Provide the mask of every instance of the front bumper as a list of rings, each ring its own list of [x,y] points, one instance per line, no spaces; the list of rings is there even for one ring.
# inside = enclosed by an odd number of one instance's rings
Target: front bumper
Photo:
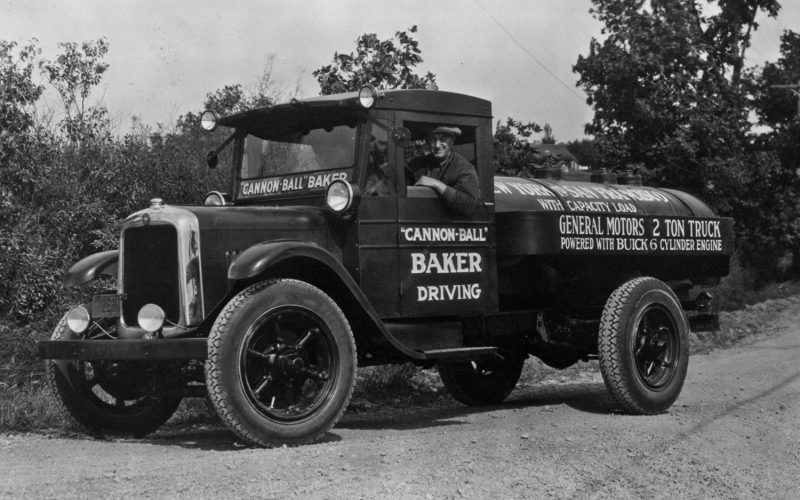
[[[126,339],[104,340],[48,340],[39,342],[38,347],[40,359],[78,360],[144,360],[148,361],[165,360],[189,360],[194,359],[203,360],[207,358],[207,338],[192,338],[190,339],[176,339],[130,340]]]

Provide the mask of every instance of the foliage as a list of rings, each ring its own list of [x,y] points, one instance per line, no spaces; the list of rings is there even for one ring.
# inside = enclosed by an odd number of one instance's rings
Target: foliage
[[[800,99],[787,88],[777,88],[773,86],[800,83],[800,34],[792,31],[786,31],[782,34],[780,47],[781,55],[777,62],[765,64],[760,75],[756,75],[752,90],[754,95],[753,99],[760,123],[779,131],[791,126],[800,115]]]
[[[51,131],[36,123],[34,106],[42,91],[33,81],[38,49],[32,41],[14,56],[15,44],[0,41],[0,84],[5,100],[2,113],[4,132],[0,141],[0,312],[0,317],[25,324],[63,308],[58,302],[65,294],[60,282],[63,274],[72,263],[91,253],[118,247],[119,222],[129,214],[146,206],[152,197],[161,197],[172,203],[198,202],[207,191],[226,187],[224,167],[210,172],[205,165],[205,151],[222,140],[218,137],[201,134],[196,130],[180,129],[162,136],[141,128],[118,138],[111,136],[105,109],[91,102],[92,91],[101,81],[108,65],[102,60],[109,46],[102,40],[91,42],[59,44],[61,51],[53,61],[40,61],[39,65],[49,82],[62,98],[65,118]],[[208,95],[208,102],[227,94],[228,88]]]
[[[594,168],[599,168],[600,163],[600,159],[593,140],[589,139],[582,139],[567,142],[567,147],[576,159],[578,164]]]
[[[354,91],[368,84],[380,89],[423,89],[438,90],[435,75],[429,72],[423,76],[419,76],[414,69],[422,60],[418,42],[412,36],[417,30],[417,26],[413,26],[406,31],[396,32],[394,39],[380,40],[375,33],[361,35],[356,41],[356,52],[347,54],[335,52],[332,63],[317,69],[313,73],[320,85],[322,95]]]
[[[0,40],[0,141],[6,141],[11,136],[28,130],[33,124],[32,113],[32,107],[42,94],[43,87],[34,83],[32,77],[35,59],[40,52],[35,44],[35,40],[17,49],[17,43]]]
[[[527,175],[532,165],[536,160],[536,153],[530,141],[532,134],[541,132],[542,128],[538,124],[531,122],[526,123],[517,121],[509,117],[503,125],[499,120],[496,125],[493,141],[493,158],[494,170],[498,175],[515,176]]]
[[[670,0],[650,1],[648,9],[642,1],[594,0],[593,14],[606,25],[603,30],[604,40],[592,39],[587,56],[580,56],[574,68],[580,75],[579,83],[586,91],[596,113],[586,132],[593,134],[608,167],[624,167],[628,164],[642,163],[655,173],[654,183],[684,188],[717,203],[719,208],[729,212],[728,200],[733,194],[710,188],[707,182],[712,164],[717,168],[726,164],[723,160],[740,155],[749,126],[740,76],[740,69],[751,32],[756,28],[755,15],[761,9],[772,15],[777,9],[777,2],[757,0],[719,1],[720,12],[716,16],[702,17],[698,1]]]
[[[737,219],[740,228],[742,255],[745,264],[760,269],[762,279],[782,279],[788,270],[800,268],[800,179],[800,97],[792,93],[800,90],[774,86],[800,83],[800,34],[787,30],[781,37],[781,56],[776,63],[767,63],[760,72],[754,71],[750,77],[750,94],[760,123],[770,130],[754,138],[749,148],[758,160],[749,162],[744,169],[750,174],[744,187],[744,194],[738,202]],[[773,267],[764,266],[764,260],[776,263]],[[768,158],[769,162],[759,161]]]
[[[95,42],[87,41],[80,44],[73,42],[66,42],[57,44],[63,50],[54,61],[43,60],[40,66],[61,98],[65,115],[61,124],[68,138],[73,141],[85,141],[108,133],[107,112],[103,106],[89,105],[88,102],[92,89],[99,84],[109,65],[102,60],[109,49],[108,41],[102,38]]]
[[[544,135],[541,140],[541,144],[556,144],[556,139],[553,133],[551,125],[549,123],[545,123],[543,130]]]
[[[762,91],[765,84],[744,67],[745,55],[759,15],[776,16],[780,5],[774,0],[717,0],[713,16],[703,15],[701,1],[669,0],[593,0],[593,14],[604,24],[602,40],[592,39],[587,56],[580,56],[574,67],[596,113],[586,131],[594,136],[602,167],[617,168],[644,165],[649,183],[687,190],[710,202],[721,214],[736,217],[738,238],[744,260],[768,274],[780,271],[778,263],[800,236],[800,229],[789,220],[797,213],[798,183],[788,162],[792,155],[779,152],[776,140],[752,139],[750,117],[754,105],[760,106],[759,116],[777,126],[785,126],[787,117],[775,113],[779,106],[787,104]],[[798,66],[797,40],[790,35],[783,36],[783,59],[764,69],[765,81],[786,80]]]

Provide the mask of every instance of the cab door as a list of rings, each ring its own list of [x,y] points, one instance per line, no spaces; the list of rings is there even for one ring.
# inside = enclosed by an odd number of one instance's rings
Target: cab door
[[[400,298],[397,284],[401,279],[398,268],[397,209],[397,178],[396,147],[391,138],[393,127],[394,111],[377,111],[365,126],[364,151],[358,164],[365,166],[359,172],[359,186],[361,193],[355,232],[349,245],[355,248],[357,257],[356,269],[361,289],[379,315],[384,318],[400,317]]]
[[[396,112],[396,125],[409,130],[411,138],[405,147],[397,146],[394,151],[398,177],[403,180],[398,184],[396,237],[397,241],[397,275],[399,279],[399,307],[402,317],[472,316],[497,310],[496,250],[494,244],[493,168],[491,162],[491,120],[466,117],[440,116],[428,114]],[[448,209],[432,188],[409,185],[414,179],[407,179],[406,166],[415,156],[426,154],[426,136],[438,125],[458,126],[463,134],[456,140],[453,150],[476,166],[480,187],[477,210],[469,217],[456,214]]]

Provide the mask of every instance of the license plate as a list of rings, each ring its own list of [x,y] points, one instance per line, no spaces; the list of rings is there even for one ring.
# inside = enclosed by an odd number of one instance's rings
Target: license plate
[[[123,295],[119,294],[111,294],[107,295],[98,295],[93,297],[92,304],[92,317],[98,318],[109,317],[119,317],[121,312],[121,304]]]

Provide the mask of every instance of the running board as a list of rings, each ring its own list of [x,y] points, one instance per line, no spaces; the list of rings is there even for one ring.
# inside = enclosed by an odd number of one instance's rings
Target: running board
[[[468,359],[469,360],[497,354],[497,347],[489,346],[482,347],[465,347],[445,349],[438,349],[422,351],[426,359],[451,360],[459,359],[460,360]]]

